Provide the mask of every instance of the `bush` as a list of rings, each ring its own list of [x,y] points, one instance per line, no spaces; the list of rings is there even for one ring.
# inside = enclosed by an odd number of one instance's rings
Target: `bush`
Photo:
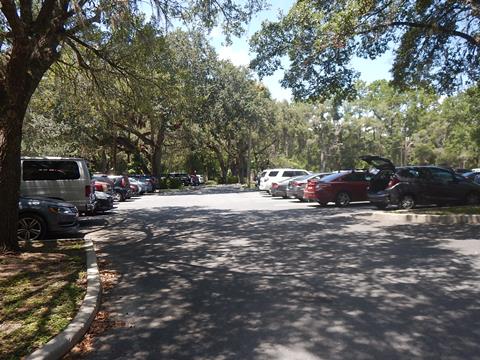
[[[165,178],[159,180],[158,185],[159,189],[179,189],[183,187],[183,184],[181,180],[176,178]]]
[[[169,178],[168,180],[167,178],[167,183],[168,189],[179,189],[183,187],[183,183],[180,179],[174,178]]]
[[[237,176],[235,176],[229,175],[227,178],[227,184],[237,184],[239,181]]]
[[[158,184],[159,185],[157,185],[159,189],[168,189],[168,179],[164,178],[163,179],[159,179]]]
[[[217,181],[219,185],[220,184],[235,184],[239,183],[239,180],[237,176],[229,175],[227,176],[227,180],[228,181],[224,182],[222,177],[219,177]]]

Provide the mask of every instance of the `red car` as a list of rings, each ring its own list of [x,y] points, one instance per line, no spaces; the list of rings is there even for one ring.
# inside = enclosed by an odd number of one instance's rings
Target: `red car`
[[[368,201],[367,193],[367,189],[369,185],[370,174],[362,171],[349,171],[347,172],[339,172],[328,175],[319,180],[309,180],[304,192],[304,198],[310,200],[316,201],[324,206],[333,201],[338,206],[344,207],[355,201]]]

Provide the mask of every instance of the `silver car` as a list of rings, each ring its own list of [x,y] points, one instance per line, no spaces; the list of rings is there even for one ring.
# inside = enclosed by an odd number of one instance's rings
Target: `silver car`
[[[26,197],[20,196],[18,207],[19,210],[17,230],[17,239],[20,241],[26,241],[39,240],[44,238],[46,234],[59,233],[65,234],[70,233],[76,233],[79,227],[78,220],[78,209],[72,204],[50,198],[42,197]]]

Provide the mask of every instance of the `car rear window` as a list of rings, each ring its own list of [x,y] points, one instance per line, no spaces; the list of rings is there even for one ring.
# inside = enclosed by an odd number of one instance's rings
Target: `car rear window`
[[[405,178],[418,178],[419,176],[419,172],[416,170],[412,168],[403,168],[405,169],[400,169],[397,171],[397,175],[400,177]]]
[[[278,171],[270,171],[269,175],[270,177],[274,177],[278,175]]]
[[[348,181],[366,181],[366,178],[365,173],[359,172],[356,172],[348,174],[341,180]]]
[[[335,174],[328,175],[320,179],[322,180],[319,181],[324,182],[330,182],[338,179],[344,176],[346,174],[344,173],[333,173]]]
[[[73,161],[33,161],[25,160],[23,163],[23,181],[44,180],[75,180],[80,178],[80,174],[77,162]]]

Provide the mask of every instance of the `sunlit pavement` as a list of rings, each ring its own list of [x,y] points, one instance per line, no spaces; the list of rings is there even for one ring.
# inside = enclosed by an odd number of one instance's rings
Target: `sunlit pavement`
[[[151,195],[120,204],[112,215],[86,219],[96,229],[107,226],[96,234],[96,247],[101,258],[107,258],[120,274],[118,286],[104,297],[104,307],[120,325],[108,330],[95,341],[91,359],[279,359],[480,359],[480,246],[478,226],[387,223],[372,222],[361,215],[375,210],[365,203],[342,210],[333,206],[325,208],[292,200],[274,199],[258,192],[238,192],[230,187],[214,190],[201,190],[179,195]]]

